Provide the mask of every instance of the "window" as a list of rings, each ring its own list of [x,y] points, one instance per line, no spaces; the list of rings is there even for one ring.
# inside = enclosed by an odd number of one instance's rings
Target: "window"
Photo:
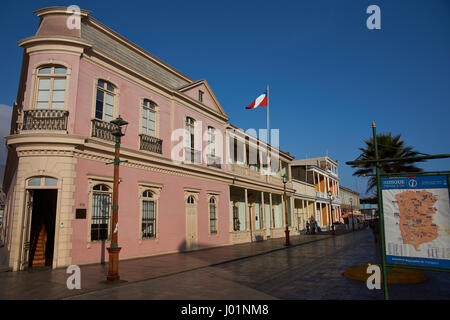
[[[217,223],[216,210],[217,212],[216,199],[213,197],[211,197],[209,201],[209,213],[210,229],[210,233],[213,234],[217,233]]]
[[[278,155],[275,153],[271,153],[270,158],[271,171],[273,176],[277,177],[281,177],[280,168],[280,164]]]
[[[216,153],[215,151],[216,146],[214,145],[216,144],[215,141],[216,137],[215,128],[209,126],[208,129],[208,155],[212,156],[214,157]]]
[[[151,191],[147,190],[143,192],[142,197],[142,236],[143,239],[148,238],[152,238],[156,237],[156,204]]]
[[[102,80],[98,80],[97,85],[96,101],[95,118],[107,122],[113,120],[114,115],[114,111],[115,93],[116,95],[115,89],[112,84]]]
[[[189,196],[187,199],[187,204],[195,204],[195,200],[193,196]]]
[[[142,125],[141,130],[142,128],[141,133],[154,137],[156,136],[155,131],[156,133],[156,107],[154,103],[147,99],[143,99],[142,110],[142,117],[141,121]]]
[[[288,165],[289,167],[288,163],[282,161],[281,164],[281,177],[285,177],[289,178],[288,176],[289,172]]]
[[[188,163],[202,164],[201,156],[201,152],[195,150],[195,128],[196,124],[194,119],[189,117],[186,117],[185,126],[185,161]]]
[[[253,170],[257,172],[259,171],[259,164],[260,164],[258,151],[256,147],[250,146],[247,143],[246,148],[246,160],[249,167]]]
[[[67,71],[66,67],[54,65],[49,65],[51,66],[46,66],[39,69],[37,75],[37,85],[36,108],[39,109],[64,109],[65,107],[66,78]]]
[[[111,195],[110,188],[103,184],[98,184],[93,187],[92,208],[91,231],[91,241],[103,241],[108,239],[109,235],[109,224],[111,208]]]
[[[195,143],[195,134],[194,130],[195,128],[195,121],[193,118],[187,117],[186,118],[185,124],[186,140],[186,148],[194,149]]]
[[[240,231],[239,211],[238,204],[236,202],[235,202],[233,206],[233,230],[236,231]]]
[[[49,177],[36,177],[28,180],[28,186],[33,186],[40,187],[38,186],[44,187],[48,187],[57,186],[57,179]]]
[[[201,102],[203,102],[203,98],[204,92],[200,90],[199,89],[198,96],[198,100]]]

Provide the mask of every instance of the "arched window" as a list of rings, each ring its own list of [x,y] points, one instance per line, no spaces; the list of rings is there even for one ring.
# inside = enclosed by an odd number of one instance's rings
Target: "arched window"
[[[151,101],[147,99],[144,99],[142,105],[141,133],[154,137],[156,137],[156,105]]]
[[[64,66],[56,65],[48,65],[38,69],[37,78],[36,109],[65,109],[66,84],[67,70]]]
[[[29,188],[30,187],[56,187],[57,185],[57,179],[50,177],[40,176],[42,177],[36,177],[29,179],[27,184]]]
[[[116,88],[112,84],[103,80],[99,79],[97,83],[96,99],[95,114],[95,118],[106,122],[110,122],[114,116],[114,110],[115,102]]]
[[[141,225],[142,237],[143,239],[148,238],[152,238],[156,237],[156,204],[154,199],[153,194],[150,190],[147,190],[142,193],[142,220]]]
[[[195,200],[193,196],[189,196],[187,199],[187,204],[195,204]]]
[[[109,229],[111,206],[111,188],[104,184],[98,184],[93,187],[92,205],[91,226],[91,241],[103,241],[109,239]]]
[[[217,233],[217,218],[216,214],[217,210],[217,206],[215,197],[211,197],[209,201],[209,213],[210,229],[210,233],[213,234]]]

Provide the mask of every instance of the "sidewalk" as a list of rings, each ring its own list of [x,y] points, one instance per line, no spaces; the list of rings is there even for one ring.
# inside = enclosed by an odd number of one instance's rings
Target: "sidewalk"
[[[0,239],[0,273],[10,271],[10,269],[7,264],[7,250],[2,241]]]
[[[271,252],[286,249],[283,238],[264,241],[205,249],[191,252],[169,254],[129,260],[120,261],[119,269],[121,281],[112,283],[105,280],[108,269],[108,264],[100,264],[81,266],[81,290],[68,290],[66,284],[67,279],[66,268],[51,270],[37,270],[17,272],[6,272],[0,273],[0,299],[61,299],[103,289],[122,286],[128,284],[181,273],[188,271],[238,260]],[[326,239],[333,236],[323,233],[313,235],[298,235],[290,237],[292,247]],[[348,230],[338,230],[335,235],[348,233]]]

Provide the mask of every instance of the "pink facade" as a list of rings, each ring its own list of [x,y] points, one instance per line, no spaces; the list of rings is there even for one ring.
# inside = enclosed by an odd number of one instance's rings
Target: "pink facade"
[[[123,248],[121,258],[144,256],[164,252],[169,252],[181,250],[185,243],[186,230],[185,215],[184,186],[201,189],[198,206],[198,246],[213,246],[227,244],[229,240],[228,207],[228,186],[200,180],[155,173],[144,173],[140,170],[121,168],[120,176],[122,180],[120,184],[119,201],[119,224],[120,228],[119,239],[119,245]],[[140,245],[138,239],[139,225],[139,214],[138,183],[141,179],[163,184],[159,208],[159,239],[146,239]],[[89,220],[74,220],[73,226],[76,231],[73,236],[72,241],[74,245],[72,251],[73,263],[78,264],[90,263],[100,261],[102,248],[101,243],[97,242],[87,249]],[[87,183],[87,175],[92,173],[107,175],[111,175],[111,167],[107,167],[102,163],[82,160],[77,164],[76,192],[75,203],[89,203]],[[207,190],[212,190],[220,192],[220,196],[218,212],[218,234],[208,235],[208,223]]]
[[[120,187],[119,196],[119,245],[122,249],[119,258],[124,259],[252,241],[255,231],[261,237],[282,236],[282,230],[277,230],[269,212],[255,212],[254,201],[258,201],[257,210],[267,210],[261,203],[264,197],[283,193],[281,178],[261,176],[248,168],[224,163],[226,151],[225,130],[230,127],[228,118],[206,81],[194,81],[138,47],[90,17],[87,11],[80,12],[85,17],[80,30],[69,30],[66,25],[67,15],[64,8],[47,8],[35,12],[42,20],[36,36],[22,40],[19,44],[25,48],[24,68],[15,109],[16,114],[8,141],[13,151],[8,155],[7,172],[4,188],[8,193],[7,236],[11,267],[17,271],[33,265],[31,260],[43,231],[53,242],[45,248],[54,252],[50,262],[53,267],[109,261],[107,251],[112,227],[108,221],[108,235],[99,240],[93,236],[101,223],[94,222],[94,214],[100,205],[94,195],[111,194],[112,188],[113,165],[105,165],[113,160],[114,142],[111,138],[111,124],[104,118],[106,103],[102,100],[98,108],[98,80],[109,84],[111,89],[113,118],[120,116],[129,123],[121,145]],[[194,164],[188,163],[182,154],[181,163],[172,161],[172,149],[184,141],[187,134],[186,123],[189,118],[195,121],[195,142],[194,151],[202,154],[202,162]],[[49,91],[54,100],[58,93],[56,83],[58,76],[66,80],[62,93],[65,95],[63,108],[53,109],[47,94],[48,108],[38,107]],[[152,237],[144,236],[144,207],[149,201],[153,203]],[[219,165],[211,165],[207,162],[208,127],[214,128],[215,151],[208,156],[219,159]],[[146,131],[143,105],[147,100],[151,102],[155,119],[151,134]],[[53,74],[59,66],[66,69],[64,76]],[[243,230],[232,225],[236,218],[242,220]],[[42,89],[40,79],[51,81],[50,87]],[[45,231],[36,228],[37,219],[44,221]],[[293,158],[281,151],[282,161],[290,162]],[[40,73],[43,68],[53,68],[50,75]],[[260,230],[251,230],[259,216]],[[35,213],[48,210],[54,202],[53,213]],[[171,142],[174,131],[180,133],[175,140]],[[231,185],[234,191],[234,201],[230,196]],[[110,208],[100,212],[111,214]]]

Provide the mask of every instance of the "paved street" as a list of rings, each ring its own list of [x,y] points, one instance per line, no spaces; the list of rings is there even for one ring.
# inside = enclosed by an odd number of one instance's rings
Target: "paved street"
[[[383,299],[383,293],[380,289],[371,291],[366,288],[365,283],[347,279],[342,275],[346,268],[351,265],[378,261],[374,248],[371,230],[364,230],[316,242],[246,259],[174,275],[128,285],[118,288],[104,290],[74,297],[76,299]],[[450,299],[450,274],[427,272],[428,282],[414,285],[390,285],[391,299]]]
[[[82,266],[82,290],[68,290],[65,285],[67,277],[64,270],[6,273],[0,273],[0,299],[7,299],[152,299],[325,299],[383,299],[382,290],[368,290],[363,282],[351,280],[344,277],[343,273],[348,266],[370,262],[377,263],[379,259],[375,250],[370,228],[352,233],[340,235],[333,238],[329,235],[311,236],[302,236],[293,238],[293,247],[285,249],[282,244],[282,239],[204,250],[190,253],[174,254],[121,262],[121,274],[123,279],[128,281],[112,286],[99,281],[106,271],[106,266]],[[391,299],[450,299],[450,273],[425,272],[429,280],[423,284],[409,285],[389,285]]]

